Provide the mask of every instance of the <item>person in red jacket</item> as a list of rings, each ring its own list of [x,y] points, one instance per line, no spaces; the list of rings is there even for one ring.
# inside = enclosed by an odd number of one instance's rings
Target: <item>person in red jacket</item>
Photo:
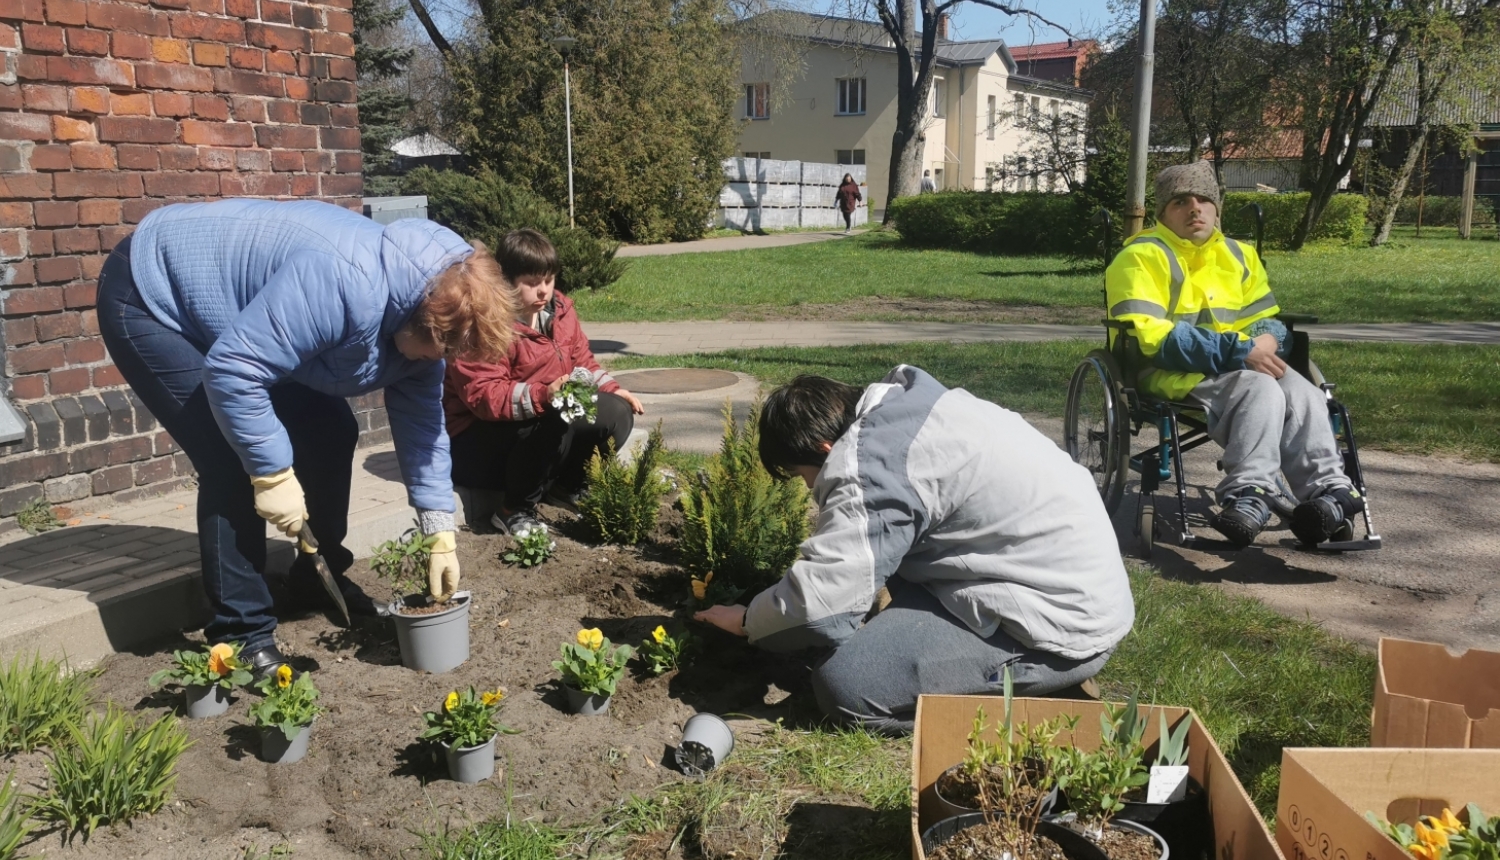
[[[610,440],[620,450],[633,429],[634,415],[645,413],[641,402],[603,370],[592,353],[571,301],[554,289],[560,264],[554,247],[542,233],[528,228],[507,233],[494,255],[518,293],[519,319],[513,324],[517,335],[504,360],[496,363],[455,360],[448,364],[444,385],[444,406],[452,454],[452,478],[454,485],[504,492],[502,507],[492,518],[493,527],[509,535],[538,526],[536,505],[543,500],[576,510],[576,499],[584,488],[586,464],[596,450],[608,457]],[[588,370],[599,390],[596,421],[565,420],[551,405],[551,399],[577,367]]]

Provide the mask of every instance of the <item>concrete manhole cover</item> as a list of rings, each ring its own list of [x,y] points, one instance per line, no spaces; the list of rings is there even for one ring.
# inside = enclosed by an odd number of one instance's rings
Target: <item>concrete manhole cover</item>
[[[623,387],[635,394],[675,394],[708,391],[732,386],[739,381],[736,375],[728,371],[705,369],[660,369],[623,372],[612,374]]]

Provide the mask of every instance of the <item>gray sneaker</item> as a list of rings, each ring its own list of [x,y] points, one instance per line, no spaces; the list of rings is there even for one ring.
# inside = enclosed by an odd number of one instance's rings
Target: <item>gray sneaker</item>
[[[576,515],[580,513],[578,502],[585,494],[586,490],[569,491],[559,486],[553,485],[547,492],[543,500],[547,504],[564,509]]]
[[[491,517],[491,525],[502,534],[513,536],[522,531],[530,532],[542,524],[533,510],[521,510],[512,513],[508,516],[503,515],[503,512],[498,511]]]
[[[1225,500],[1212,525],[1231,542],[1241,548],[1251,545],[1270,520],[1271,509],[1266,499],[1266,492],[1260,488],[1252,487],[1241,490],[1235,495]]]

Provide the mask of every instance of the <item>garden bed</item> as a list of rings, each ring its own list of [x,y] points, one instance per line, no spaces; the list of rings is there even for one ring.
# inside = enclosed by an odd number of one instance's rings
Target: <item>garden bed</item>
[[[258,761],[245,710],[255,694],[242,689],[224,717],[182,721],[193,743],[179,762],[175,798],[161,812],[62,848],[59,832],[44,833],[23,850],[23,855],[104,858],[171,856],[203,858],[255,856],[275,844],[290,843],[297,857],[411,857],[422,835],[507,817],[569,827],[598,821],[605,810],[632,794],[647,795],[663,784],[684,780],[671,761],[684,721],[697,711],[775,718],[812,708],[804,668],[743,646],[743,642],[693,624],[701,646],[688,667],[653,679],[634,671],[622,681],[608,717],[571,716],[551,663],[580,627],[597,627],[616,643],[638,645],[660,623],[675,631],[683,629],[688,580],[662,542],[635,548],[589,545],[571,540],[564,525],[553,557],[541,566],[523,570],[498,561],[511,542],[495,534],[464,535],[459,544],[465,587],[473,592],[470,659],[457,670],[438,676],[403,669],[393,630],[386,621],[369,630],[340,631],[318,615],[283,622],[278,639],[297,670],[313,671],[327,711],[316,723],[310,754],[300,763],[278,767]],[[521,732],[498,739],[498,777],[475,787],[449,781],[442,758],[416,739],[423,728],[422,711],[436,709],[450,689],[508,689],[501,720]],[[145,678],[169,664],[171,650],[184,642],[164,642],[151,649],[109,657],[95,683],[96,697],[154,717],[180,708],[181,694],[150,689]],[[14,769],[24,792],[43,789],[45,752],[0,761],[0,771]],[[389,593],[361,563],[350,574],[374,596]],[[802,691],[788,699],[777,688]]]

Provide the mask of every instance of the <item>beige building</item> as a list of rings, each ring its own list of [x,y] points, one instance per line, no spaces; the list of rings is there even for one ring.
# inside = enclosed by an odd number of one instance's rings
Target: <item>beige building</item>
[[[774,16],[774,29],[791,37],[800,59],[800,72],[779,83],[772,64],[752,47],[742,57],[743,96],[738,108],[743,120],[739,154],[751,157],[867,165],[869,179],[866,197],[876,211],[884,209],[889,185],[889,167],[897,107],[897,63],[893,44],[879,24],[835,17],[776,11],[759,19],[764,31],[765,19]],[[938,40],[935,82],[924,120],[926,141],[923,162],[938,189],[1009,190],[1065,190],[1060,178],[1026,163],[1027,153],[1037,148],[1033,135],[1025,129],[1024,116],[1085,115],[1091,92],[1059,82],[1024,76],[1002,40],[954,41]]]

